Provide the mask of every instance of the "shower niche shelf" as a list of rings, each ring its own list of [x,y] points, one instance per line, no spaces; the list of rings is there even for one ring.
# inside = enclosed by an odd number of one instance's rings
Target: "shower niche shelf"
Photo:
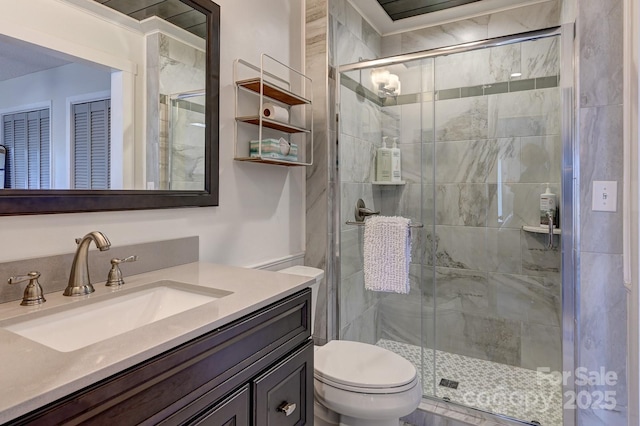
[[[540,226],[535,226],[523,225],[522,229],[527,232],[543,234],[549,234],[549,230],[548,227]],[[553,234],[556,235],[561,235],[561,229],[557,228],[553,228]]]
[[[312,80],[303,74],[267,55],[262,53],[259,67],[240,59],[235,59],[234,64],[235,98],[235,137],[234,160],[239,161],[252,162],[286,166],[308,166],[313,164],[313,135]],[[276,110],[276,117],[269,117],[264,114],[266,104],[271,104]],[[295,154],[291,153],[291,148],[295,148]]]

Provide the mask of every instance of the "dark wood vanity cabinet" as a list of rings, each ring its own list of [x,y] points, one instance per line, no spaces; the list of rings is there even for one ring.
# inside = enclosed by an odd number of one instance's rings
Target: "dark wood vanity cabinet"
[[[289,297],[157,356],[15,420],[9,424],[23,425],[82,424],[118,426],[140,424],[230,426],[297,426],[313,424],[313,346],[310,336],[311,291],[306,289]]]

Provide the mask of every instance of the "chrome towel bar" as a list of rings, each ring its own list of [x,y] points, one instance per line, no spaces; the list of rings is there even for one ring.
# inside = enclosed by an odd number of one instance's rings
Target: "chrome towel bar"
[[[347,221],[346,223],[347,225],[351,225],[364,226],[366,222],[362,221],[363,222],[357,221]],[[410,224],[410,228],[423,228],[424,226],[424,225],[420,223],[418,223],[412,224],[414,223]]]

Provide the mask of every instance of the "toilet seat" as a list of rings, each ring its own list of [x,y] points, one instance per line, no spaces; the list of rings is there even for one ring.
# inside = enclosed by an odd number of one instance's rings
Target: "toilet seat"
[[[374,394],[392,394],[405,392],[410,390],[419,385],[417,375],[413,381],[402,386],[383,388],[370,388],[347,385],[343,383],[334,382],[326,378],[318,377],[320,376],[314,374],[314,379],[325,385],[333,387],[337,389],[355,393]]]
[[[347,391],[362,393],[389,394],[405,392],[415,387],[418,381],[417,372],[414,366],[407,360],[392,352],[374,345],[342,340],[334,340],[315,350],[314,363],[314,379],[333,387]]]

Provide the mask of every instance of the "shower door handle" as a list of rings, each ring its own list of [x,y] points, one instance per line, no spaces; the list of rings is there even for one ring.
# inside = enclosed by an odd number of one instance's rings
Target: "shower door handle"
[[[553,249],[553,229],[554,231],[553,215],[551,211],[549,211],[548,213],[547,211],[548,221],[549,230],[548,235],[548,239],[547,248],[549,249]]]

